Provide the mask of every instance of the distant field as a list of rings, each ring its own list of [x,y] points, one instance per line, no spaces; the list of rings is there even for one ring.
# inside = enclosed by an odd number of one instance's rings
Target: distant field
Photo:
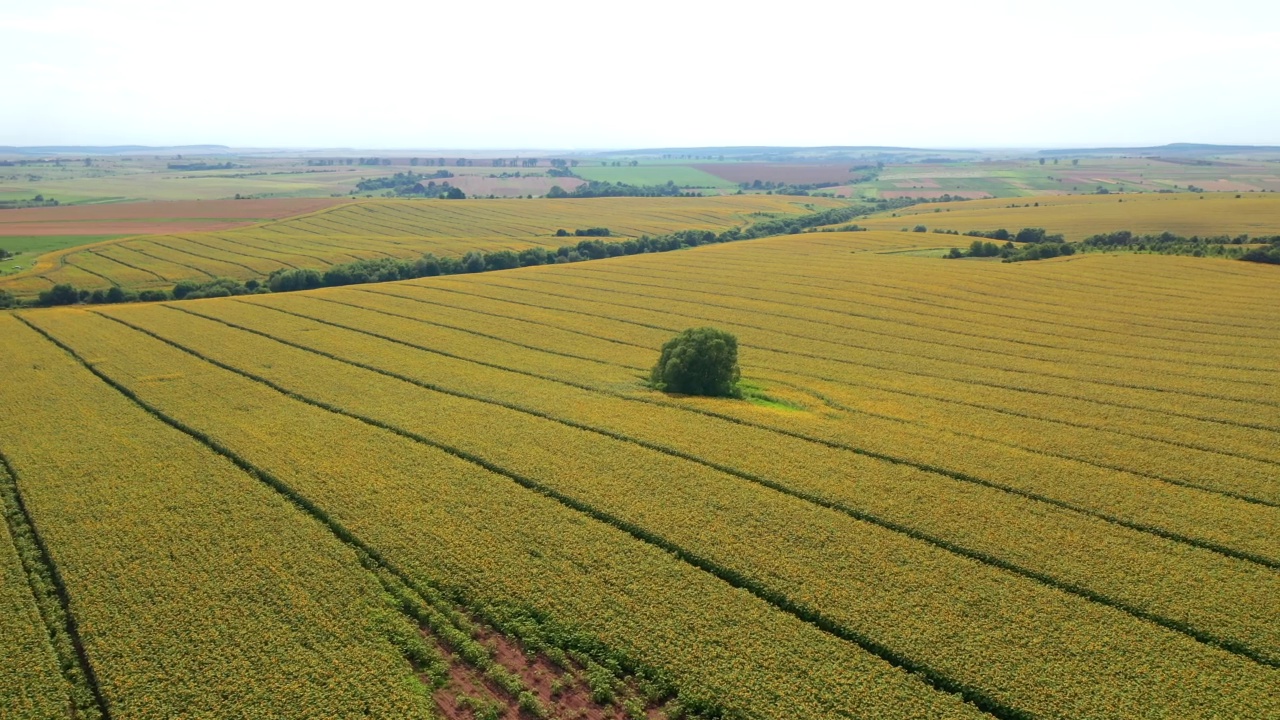
[[[460,173],[445,181],[462,190],[469,196],[523,197],[528,195],[543,196],[554,186],[558,186],[565,190],[570,191],[583,184],[583,181],[573,178],[558,178],[545,176],[529,177],[487,177],[491,174],[501,174],[497,172],[473,172],[464,174]]]
[[[851,167],[855,164],[851,161],[841,163],[807,164],[785,163],[756,163],[752,162],[700,164],[693,167],[723,179],[735,185],[742,183],[751,183],[755,181],[791,184],[804,184],[833,182],[842,183],[847,182],[854,176],[863,174],[867,170],[851,171]]]
[[[615,167],[601,166],[585,163],[573,169],[574,173],[588,180],[639,185],[660,185],[670,181],[682,187],[724,189],[736,189],[736,184],[706,171],[702,166],[694,167],[684,165],[664,164]]]
[[[95,205],[72,205],[52,207],[0,210],[0,243],[5,236],[74,235],[79,229],[91,234],[138,234],[231,229],[261,221],[316,211],[339,203],[343,200],[324,198],[296,199],[177,201],[160,201]]]
[[[1014,231],[1024,227],[1042,227],[1052,233],[1063,233],[1068,241],[1080,240],[1092,234],[1125,230],[1140,233],[1172,232],[1181,235],[1235,235],[1246,233],[1254,236],[1280,234],[1280,194],[1246,194],[1237,199],[1234,194],[1210,193],[1200,194],[1145,194],[1062,196],[982,200],[955,203],[919,205],[896,211],[897,217],[888,212],[858,223],[876,229],[897,230],[923,223],[930,230],[984,231],[1002,228]]]
[[[1092,255],[1017,264],[953,261],[894,253],[937,236],[877,231],[794,235],[573,264],[239,298],[1,313],[0,483],[26,500],[10,521],[39,528],[113,718],[224,715],[231,696],[268,715],[432,717],[465,692],[497,700],[509,719],[522,692],[550,705],[555,652],[572,669],[567,691],[606,698],[587,717],[677,717],[691,707],[713,717],[824,720],[842,718],[1265,718],[1280,714],[1280,572],[1280,289],[1275,268],[1233,261],[1137,255]],[[643,204],[361,203],[282,223],[277,242],[360,218],[388,234],[362,236],[388,250],[405,225],[448,239],[450,216],[531,242],[566,217],[628,219],[631,230],[691,220],[643,216]],[[679,330],[708,324],[736,333],[749,400],[668,396],[641,384],[664,342]],[[25,664],[31,694],[55,707],[59,677],[22,602],[0,643]],[[460,667],[537,666],[514,687],[457,678]],[[621,676],[642,671],[669,684],[623,708]],[[712,224],[752,206],[692,201]],[[267,248],[270,229],[232,231]],[[445,662],[441,688],[418,682]]]
[[[1160,190],[1186,191],[1189,186],[1220,191],[1280,190],[1280,173],[1274,163],[1244,161],[1191,163],[1170,162],[1155,158],[1082,158],[1074,165],[1071,158],[1060,158],[1057,165],[1049,158],[1043,166],[1035,159],[893,165],[884,168],[877,180],[860,186],[866,193],[887,196],[929,197],[928,192],[948,192],[953,195],[980,192],[996,197],[1020,197],[1063,194],[1091,194],[1101,187],[1113,192],[1154,192]]]
[[[748,224],[769,215],[801,214],[841,204],[831,199],[755,195],[696,198],[609,198],[566,200],[379,200],[354,202],[297,217],[236,230],[150,235],[61,252],[40,258],[36,266],[0,281],[0,289],[28,297],[61,282],[92,290],[116,284],[127,288],[166,288],[185,278],[260,278],[279,268],[322,268],[363,258],[390,257],[415,258],[427,252],[453,257],[474,250],[517,249],[533,245],[556,246],[577,241],[555,237],[556,231],[605,226],[618,238],[660,234],[687,229],[724,229]]]

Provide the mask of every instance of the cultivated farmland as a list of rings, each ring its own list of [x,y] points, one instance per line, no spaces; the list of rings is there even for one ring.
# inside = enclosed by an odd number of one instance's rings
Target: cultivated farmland
[[[771,217],[802,214],[839,205],[831,199],[748,195],[700,198],[611,198],[564,200],[403,201],[385,200],[353,202],[283,220],[235,230],[152,235],[101,242],[42,256],[33,266],[0,281],[0,289],[27,297],[63,282],[82,289],[108,288],[115,285],[133,289],[168,288],[183,279],[207,280],[215,277],[262,278],[275,269],[304,268],[320,269],[365,258],[416,258],[428,252],[441,256],[460,256],[471,250],[489,251],[539,246],[556,247],[567,242],[555,232],[598,227],[609,228],[612,237],[623,239],[689,229],[724,230]],[[288,201],[326,205],[324,200]]]
[[[1146,194],[1053,196],[1015,199],[1002,198],[953,203],[919,205],[879,215],[859,223],[873,229],[896,230],[923,224],[930,230],[986,231],[1004,228],[1014,232],[1023,227],[1042,227],[1051,233],[1062,233],[1067,241],[1077,241],[1094,234],[1127,230],[1141,234],[1158,234],[1166,231],[1183,236],[1275,235],[1280,228],[1280,195],[1256,193]]]
[[[29,310],[0,318],[5,335],[0,450],[11,475],[1,477],[26,503],[9,521],[14,537],[33,527],[44,543],[34,559],[58,570],[65,592],[39,613],[11,577],[14,637],[3,656],[31,656],[43,683],[26,703],[83,688],[81,704],[125,717],[228,713],[227,696],[271,708],[314,708],[323,687],[336,707],[388,718],[459,710],[414,676],[441,657],[404,640],[411,618],[430,650],[451,636],[387,595],[445,603],[546,657],[559,657],[632,701],[630,712],[773,718],[872,717],[1100,718],[1276,716],[1280,678],[1280,482],[1280,287],[1270,266],[1184,257],[1090,255],[1032,263],[956,262],[891,253],[934,236],[875,232],[812,233],[574,264],[274,295],[88,309]],[[680,330],[710,324],[738,335],[746,400],[669,397],[641,384],[664,341]],[[282,224],[281,238],[317,237],[298,249],[331,259],[348,239],[391,252],[421,207],[479,213],[507,207],[497,202],[356,204]],[[627,235],[740,221],[748,205],[719,205],[673,220],[632,207],[610,223],[581,201],[534,214],[544,203],[510,203],[530,211],[480,238],[534,244],[557,226],[608,225]],[[61,672],[32,626],[61,607],[85,653]],[[465,233],[445,228],[419,242],[451,242]],[[242,689],[234,679],[276,657]],[[204,616],[217,633],[181,621]]]

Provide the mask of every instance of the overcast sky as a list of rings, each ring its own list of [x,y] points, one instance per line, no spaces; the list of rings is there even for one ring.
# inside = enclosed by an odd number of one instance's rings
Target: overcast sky
[[[1280,1],[1074,0],[857,2],[533,1],[379,0],[336,3],[229,0],[207,3],[142,0],[0,0],[0,145],[67,144],[222,144],[249,147],[476,148],[608,148],[729,145],[895,145],[925,147],[1022,147],[1159,144],[1172,141],[1280,145]]]

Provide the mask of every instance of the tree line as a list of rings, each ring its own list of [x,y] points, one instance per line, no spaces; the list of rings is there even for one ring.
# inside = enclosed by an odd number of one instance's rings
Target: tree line
[[[571,191],[566,191],[560,186],[553,186],[546,194],[546,198],[587,198],[610,197],[690,197],[701,196],[701,193],[687,192],[671,181],[660,185],[633,185],[625,183],[614,183],[606,181],[588,181]]]
[[[331,266],[325,269],[282,269],[272,272],[264,281],[253,279],[242,281],[231,278],[180,281],[170,290],[146,290],[135,293],[116,286],[106,290],[81,290],[64,283],[41,293],[34,304],[44,306],[195,299],[302,290],[447,275],[466,274],[533,266],[570,263],[635,254],[665,252],[704,245],[803,232],[807,229],[847,222],[870,211],[867,207],[851,206],[810,213],[806,215],[766,220],[743,228],[733,228],[718,233],[708,230],[687,230],[661,235],[607,242],[600,237],[609,237],[608,228],[591,228],[575,231],[574,236],[585,239],[555,248],[537,247],[489,252],[471,251],[460,257],[438,257],[430,252],[417,259],[384,258],[368,259]],[[0,308],[17,306],[18,301],[10,294],[0,290]]]
[[[1126,230],[1092,235],[1081,241],[1073,243],[1065,242],[1062,234],[1049,234],[1044,228],[1024,228],[1012,236],[1005,228],[993,231],[970,231],[964,234],[976,238],[967,250],[952,247],[946,258],[983,257],[1001,257],[1006,262],[1030,261],[1073,255],[1078,252],[1141,252],[1159,254],[1230,258],[1253,262],[1280,264],[1280,235],[1250,238],[1247,234],[1185,237],[1167,231],[1159,234],[1136,234]],[[1005,240],[1003,247],[988,240]],[[1248,245],[1260,245],[1260,247],[1244,247]]]

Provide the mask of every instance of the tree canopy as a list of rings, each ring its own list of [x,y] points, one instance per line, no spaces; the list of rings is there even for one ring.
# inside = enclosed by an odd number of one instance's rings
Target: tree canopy
[[[741,394],[736,386],[741,374],[738,364],[737,339],[733,334],[711,327],[686,329],[663,346],[659,360],[651,372],[651,384],[659,390],[690,395],[737,397]]]

